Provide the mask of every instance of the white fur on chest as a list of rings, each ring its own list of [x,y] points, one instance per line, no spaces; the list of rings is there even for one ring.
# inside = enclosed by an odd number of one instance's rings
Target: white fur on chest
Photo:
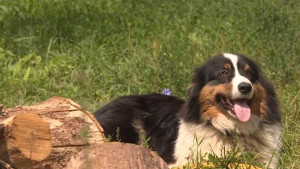
[[[214,154],[221,157],[221,153],[225,146],[226,151],[232,149],[232,142],[233,138],[228,137],[214,127],[203,124],[198,125],[184,122],[185,121],[180,121],[179,134],[175,144],[174,156],[177,161],[169,167],[182,166],[188,163],[188,159],[195,158],[197,152],[202,154],[200,155],[207,161],[207,154]],[[237,145],[241,148],[248,150],[254,153],[260,153],[260,160],[267,165],[270,163],[269,167],[274,169],[277,164],[278,159],[279,155],[278,152],[280,145],[280,140],[281,128],[279,124],[274,125],[268,125],[264,126],[262,130],[258,130],[254,133],[249,135],[242,135],[238,136]]]

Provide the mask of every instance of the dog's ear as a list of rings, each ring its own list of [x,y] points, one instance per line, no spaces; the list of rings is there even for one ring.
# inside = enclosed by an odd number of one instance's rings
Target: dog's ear
[[[259,73],[258,80],[259,78],[259,81],[265,90],[266,92],[266,97],[267,95],[266,101],[268,106],[267,116],[265,117],[265,121],[268,122],[273,122],[271,123],[277,122],[281,122],[281,118],[280,114],[278,101],[276,92],[274,88],[272,83],[266,78],[260,70],[261,69],[258,69]]]
[[[205,75],[206,75],[205,69],[206,71],[206,65],[204,65],[195,69],[191,84],[188,89],[188,96],[187,101],[184,106],[184,108],[181,113],[181,117],[182,116],[184,120],[189,121],[196,122],[196,123],[200,122],[200,116],[199,111],[200,113],[199,95],[201,90],[204,86],[205,85],[207,80]]]

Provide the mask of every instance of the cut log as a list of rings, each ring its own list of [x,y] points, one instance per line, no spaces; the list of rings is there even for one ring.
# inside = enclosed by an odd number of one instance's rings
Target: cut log
[[[50,129],[48,124],[37,115],[29,113],[22,113],[11,117],[4,121],[0,123],[0,139],[1,144],[0,151],[0,158],[4,160],[8,161],[18,168],[23,167],[30,167],[35,162],[39,162],[45,159],[50,154],[51,148],[51,144]]]
[[[24,133],[24,134],[18,135],[20,138],[18,143],[19,147],[28,146],[27,150],[17,149],[20,154],[23,155],[18,156],[18,160],[10,160],[15,158],[4,149],[0,153],[0,157],[3,162],[7,163],[16,168],[64,168],[72,156],[88,146],[94,144],[102,143],[106,140],[103,133],[103,130],[99,124],[90,112],[82,110],[80,106],[71,100],[59,97],[54,97],[46,101],[30,106],[19,106],[14,108],[4,109],[5,115],[0,117],[0,123],[3,124],[4,129],[8,129],[7,124],[11,123],[17,120],[17,126],[29,125],[27,128],[19,127],[16,133]],[[46,141],[44,142],[39,142],[39,144],[31,143],[32,139],[31,135],[35,135],[39,128],[48,128],[45,126],[41,127],[43,122],[42,121],[46,122],[47,125],[50,130],[50,138],[46,137],[46,131],[39,141]],[[6,132],[0,136],[1,146],[1,150],[6,143],[8,145],[16,143],[16,139],[8,139]],[[44,148],[49,147],[49,140],[51,144],[50,150],[45,150],[43,154],[32,154],[32,150],[41,150]],[[29,112],[31,113],[30,117],[24,117],[24,113]],[[41,123],[35,123],[31,121],[39,121],[36,119],[40,119]],[[20,165],[24,159],[27,165]],[[24,120],[24,119],[33,118],[30,120]],[[34,133],[32,134],[25,134],[25,133]]]
[[[86,168],[93,169],[168,169],[167,164],[161,159],[157,153],[143,147],[136,145],[132,144],[128,144],[117,142],[112,142],[110,143],[100,144],[91,146],[84,149],[79,153],[73,157],[72,157],[67,166],[66,169],[88,169]]]
[[[19,106],[14,108],[4,109],[0,117],[0,168],[12,169],[10,168],[57,169],[65,168],[74,169],[97,168],[109,169],[113,168],[118,169],[168,169],[167,165],[156,153],[137,145],[121,143],[106,143],[103,130],[100,125],[96,120],[89,112],[82,110],[80,106],[71,100],[58,97],[54,97],[46,101],[30,106]]]

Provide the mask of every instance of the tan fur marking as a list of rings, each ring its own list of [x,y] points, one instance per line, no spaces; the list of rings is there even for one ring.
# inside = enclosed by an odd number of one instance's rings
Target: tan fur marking
[[[256,84],[253,84],[253,87],[255,91],[253,98],[250,104],[250,107],[252,111],[252,113],[262,118],[266,115],[267,111],[268,107],[267,109],[266,93],[265,89],[263,87],[260,83]]]
[[[223,109],[218,107],[218,102],[217,104],[215,96],[219,94],[230,97],[231,88],[232,88],[231,84],[219,84],[221,85],[214,86],[210,86],[208,85],[203,88],[200,93],[199,102],[201,107],[201,111],[200,113],[202,117],[200,118],[205,119],[211,119],[216,117],[220,114],[218,113],[225,112],[222,114],[227,114]]]
[[[230,71],[231,69],[231,65],[228,63],[224,64],[224,67],[222,67],[226,70]]]
[[[247,63],[244,68],[244,71],[247,72],[250,70],[250,67]]]

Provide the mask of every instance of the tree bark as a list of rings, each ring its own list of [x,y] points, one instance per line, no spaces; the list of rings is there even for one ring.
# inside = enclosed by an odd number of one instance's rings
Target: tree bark
[[[112,142],[110,143],[100,144],[92,146],[82,150],[81,152],[76,155],[72,157],[67,166],[66,169],[126,169],[168,169],[166,163],[161,159],[157,153],[143,147],[137,145],[117,142]]]

